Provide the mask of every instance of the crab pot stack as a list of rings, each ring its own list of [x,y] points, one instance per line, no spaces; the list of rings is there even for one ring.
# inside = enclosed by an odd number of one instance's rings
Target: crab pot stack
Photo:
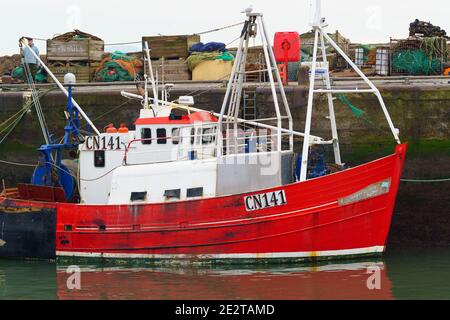
[[[158,73],[159,80],[170,81],[184,81],[191,80],[191,74],[188,68],[186,61],[189,55],[189,49],[194,44],[200,42],[200,35],[177,35],[173,36],[146,36],[142,37],[142,44],[144,49],[146,41],[151,51],[152,66],[155,74]]]
[[[314,45],[315,34],[312,30],[311,32],[304,33],[300,35],[301,43],[301,62],[310,62],[312,61]],[[349,66],[346,60],[331,46],[327,44],[326,51],[329,64],[330,70],[343,70],[348,68]],[[345,37],[337,30],[333,33],[327,33],[333,40],[346,54],[350,56],[354,55],[355,51],[351,49],[351,43],[349,39]],[[319,39],[318,58],[320,60],[322,60],[322,54]]]
[[[441,75],[448,58],[447,38],[443,37],[412,37],[402,40],[391,39],[390,44],[391,64],[391,75]]]
[[[246,82],[267,82],[268,76],[266,71],[266,65],[265,63],[263,47],[261,46],[254,46],[248,48],[246,67],[246,72],[248,72],[245,77],[246,77]],[[237,48],[230,48],[229,52],[236,56],[237,52]]]
[[[70,72],[76,75],[77,83],[87,83],[92,80],[102,58],[104,53],[104,41],[97,37],[77,30],[56,37],[47,41],[47,57],[48,65],[50,69],[61,82],[66,74]]]

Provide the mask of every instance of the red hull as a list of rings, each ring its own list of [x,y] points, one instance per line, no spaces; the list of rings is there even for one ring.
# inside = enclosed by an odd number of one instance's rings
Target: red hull
[[[57,254],[61,256],[152,259],[196,259],[263,258],[271,259],[278,258],[319,258],[379,254],[383,252],[386,244],[407,146],[398,144],[395,154],[345,171],[309,181],[251,193],[224,197],[165,204],[137,205],[117,205],[93,206],[73,204],[57,204]],[[284,190],[287,204],[250,212],[246,211],[244,196]],[[348,204],[339,201],[373,185],[389,179],[391,183],[388,192]]]

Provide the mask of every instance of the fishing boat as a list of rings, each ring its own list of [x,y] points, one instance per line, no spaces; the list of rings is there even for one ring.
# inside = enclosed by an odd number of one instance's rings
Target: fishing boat
[[[67,75],[66,87],[43,65],[59,87],[69,97],[65,140],[59,144],[50,141],[39,149],[41,159],[29,184],[21,184],[0,196],[0,218],[2,222],[0,256],[36,256],[40,247],[39,257],[75,258],[112,260],[131,259],[149,262],[219,262],[229,263],[303,261],[381,255],[385,250],[407,146],[402,144],[379,91],[324,30],[326,23],[321,14],[319,1],[312,25],[315,37],[306,120],[304,133],[295,131],[292,116],[262,14],[248,9],[237,52],[220,113],[207,112],[193,107],[193,97],[180,97],[176,102],[167,102],[167,94],[160,95],[151,67],[150,49],[144,50],[149,74],[143,96],[122,92],[124,97],[141,99],[143,107],[133,129],[108,127],[101,133],[72,97],[73,76]],[[352,92],[376,94],[397,145],[392,155],[349,169],[342,161],[332,95]],[[240,118],[245,73],[245,64],[250,40],[260,36],[273,100],[273,117],[248,120]],[[336,89],[332,87],[326,61],[326,43],[332,46],[363,79],[369,89]],[[310,134],[315,94],[325,94],[328,99],[331,139],[326,139]],[[325,165],[324,158],[312,156],[315,146],[333,147],[334,161],[332,167]],[[77,150],[77,161],[62,160],[63,150]],[[83,119],[92,133],[84,136],[80,128]],[[326,88],[317,88],[316,83],[319,72]],[[300,138],[302,153],[293,152]],[[153,95],[148,97],[147,83],[152,85]],[[319,47],[323,61],[319,61]]]

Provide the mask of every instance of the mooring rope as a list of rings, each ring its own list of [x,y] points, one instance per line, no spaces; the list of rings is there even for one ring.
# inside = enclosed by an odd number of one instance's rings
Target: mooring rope
[[[450,178],[445,178],[443,179],[416,179],[418,180],[410,179],[401,179],[401,182],[416,183],[435,183],[446,182],[450,182]]]
[[[31,167],[35,168],[37,165],[38,164],[29,164],[16,162],[3,160],[0,160],[0,164],[1,163],[17,166],[20,166]]]

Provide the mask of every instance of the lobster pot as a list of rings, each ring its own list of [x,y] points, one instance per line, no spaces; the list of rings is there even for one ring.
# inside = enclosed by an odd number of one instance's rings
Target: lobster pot
[[[359,48],[355,49],[355,64],[358,66],[363,66],[364,64],[364,49],[362,48]]]
[[[377,49],[376,56],[376,73],[379,75],[384,76],[388,76],[389,74],[389,53],[388,49]]]
[[[404,40],[399,40],[391,39],[390,46],[390,75],[441,75],[443,72],[444,66],[448,59],[447,43],[447,39],[438,37],[426,38],[411,37]]]

